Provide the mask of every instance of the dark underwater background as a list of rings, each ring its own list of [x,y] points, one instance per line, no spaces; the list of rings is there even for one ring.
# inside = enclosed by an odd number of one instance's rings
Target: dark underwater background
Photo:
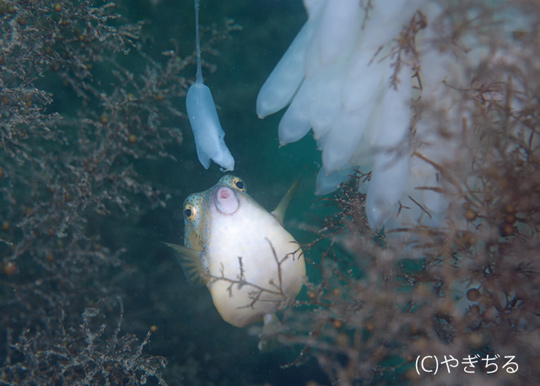
[[[225,323],[214,308],[208,289],[189,286],[174,252],[161,242],[183,244],[182,202],[189,194],[209,189],[223,174],[215,163],[206,171],[199,162],[185,109],[185,93],[195,77],[195,22],[193,1],[147,0],[88,1],[0,0],[0,265],[0,385],[231,385],[430,384],[430,376],[418,377],[413,370],[415,356],[436,350],[440,354],[518,355],[520,370],[514,378],[499,370],[498,385],[538,381],[538,296],[540,292],[537,231],[540,196],[538,147],[531,147],[527,160],[499,159],[485,174],[485,186],[491,187],[485,220],[498,236],[483,248],[481,232],[456,230],[418,233],[442,249],[415,260],[385,252],[382,235],[369,233],[363,209],[363,196],[350,184],[321,202],[313,193],[321,156],[311,135],[280,149],[276,132],[282,111],[260,121],[254,112],[258,91],[307,18],[301,0],[201,0],[200,12],[203,77],[212,91],[228,146],[236,162],[234,173],[246,182],[248,193],[265,208],[272,211],[295,179],[302,175],[301,185],[288,211],[284,226],[305,247],[310,284],[301,291],[296,305],[278,314],[285,321],[279,335],[281,346],[270,352],[258,352],[261,324],[240,329]],[[462,320],[457,318],[446,286],[458,276],[476,283],[483,296],[479,306],[469,307]],[[528,69],[531,91],[528,117],[516,119],[537,135],[540,87],[537,55]],[[438,381],[457,384],[479,380],[467,374],[456,381],[448,377]],[[516,39],[528,39],[527,31],[516,31]],[[471,0],[451,3],[471,7]],[[497,139],[514,143],[510,135]],[[530,39],[538,44],[538,30]]]
[[[31,143],[14,145],[2,154],[2,243],[4,271],[0,299],[2,317],[0,355],[3,365],[0,384],[106,384],[139,384],[124,375],[121,363],[108,379],[99,367],[107,364],[81,359],[63,361],[60,356],[38,357],[58,345],[73,345],[72,353],[86,351],[82,315],[89,306],[98,330],[104,325],[98,351],[120,359],[121,352],[106,351],[121,317],[119,336],[135,335],[141,342],[153,325],[151,340],[144,348],[144,355],[166,357],[167,367],[160,370],[169,385],[299,385],[315,379],[324,384],[327,380],[312,360],[301,368],[279,369],[299,353],[289,349],[259,354],[258,336],[226,324],[214,308],[208,290],[189,286],[174,253],[160,242],[183,243],[182,202],[187,195],[210,188],[223,174],[214,162],[208,171],[199,164],[188,119],[163,112],[158,125],[166,125],[181,134],[181,142],[168,143],[159,150],[175,158],[156,156],[151,148],[120,155],[119,169],[131,164],[138,186],[151,186],[167,198],[161,206],[145,198],[144,188],[121,192],[124,209],[116,207],[115,189],[88,205],[80,203],[75,208],[55,203],[43,183],[67,190],[78,182],[80,174],[64,180],[51,176],[56,163],[69,163],[82,152],[99,150],[79,147],[79,131],[87,130],[84,141],[131,141],[127,137],[111,139],[105,131],[94,132],[94,126],[76,127],[80,121],[91,116],[105,124],[113,124],[114,117],[104,118],[104,105],[88,91],[74,91],[74,83],[89,83],[110,93],[112,83],[121,90],[123,83],[113,79],[110,73],[120,67],[132,73],[135,78],[145,78],[149,60],[163,67],[169,58],[161,53],[176,49],[179,57],[193,55],[195,45],[193,1],[128,1],[120,1],[107,12],[121,18],[102,22],[115,26],[143,22],[140,34],[127,54],[105,47],[98,53],[101,42],[88,39],[87,46],[95,45],[97,54],[89,75],[70,73],[70,62],[79,60],[66,54],[59,69],[42,51],[35,54],[44,61],[40,74],[26,61],[19,68],[43,90],[51,95],[51,103],[44,103],[30,126],[45,124],[56,130],[57,118],[69,123],[65,148],[56,146],[62,140],[30,131]],[[212,54],[203,48],[203,61],[213,67],[203,66],[204,82],[211,88],[228,144],[237,164],[234,173],[245,180],[249,194],[271,211],[297,177],[303,175],[302,185],[287,215],[291,223],[301,224],[311,215],[310,206],[319,157],[309,140],[280,149],[277,140],[278,115],[260,121],[255,114],[255,98],[260,87],[307,17],[300,1],[229,1],[203,0],[200,9],[202,46],[210,40],[210,27],[223,31],[229,18],[242,28],[212,43]],[[23,28],[50,28],[50,36],[63,21],[106,2],[2,1],[0,7],[3,26],[24,16]],[[29,206],[38,201],[35,224],[24,230],[25,214],[14,206]],[[175,109],[185,114],[185,102],[181,91],[175,95],[164,95]],[[33,156],[54,153],[55,157],[37,168],[25,166]],[[65,235],[56,236],[58,218],[68,218],[72,210],[81,212],[65,225]],[[191,81],[195,78],[195,64],[193,60],[177,75]],[[68,286],[57,284],[73,273],[66,265],[78,265],[77,276]],[[311,233],[288,227],[299,240],[311,241]],[[33,35],[28,35],[27,49],[45,50]],[[59,33],[84,33],[86,21],[79,21],[77,26]],[[4,72],[6,85],[28,80]],[[10,347],[22,335],[29,346],[25,349]],[[84,257],[88,249],[104,251],[102,257]],[[67,46],[52,46],[60,57]],[[108,187],[90,187],[89,196],[97,189],[107,192]],[[70,253],[65,245],[85,250]],[[35,172],[44,179],[30,183]],[[42,208],[55,206],[55,216]],[[46,120],[48,114],[57,114],[53,123]],[[21,59],[23,49],[11,54]],[[145,139],[137,134],[136,146]],[[137,114],[137,107],[126,114]],[[150,384],[158,383],[150,376]],[[16,273],[8,271],[15,265]]]
[[[214,162],[207,171],[198,162],[188,120],[184,119],[175,123],[183,132],[183,146],[173,153],[178,159],[178,163],[170,162],[152,168],[151,177],[175,191],[166,208],[147,213],[135,233],[127,235],[126,244],[134,246],[134,258],[146,273],[144,294],[148,305],[159,299],[159,308],[140,310],[136,313],[148,323],[158,325],[160,331],[152,339],[152,353],[168,358],[169,384],[177,384],[181,379],[184,384],[261,385],[301,385],[313,380],[326,385],[328,380],[313,360],[303,367],[279,368],[295,359],[299,352],[289,349],[283,349],[268,353],[260,353],[257,346],[260,337],[248,333],[250,327],[239,329],[224,322],[215,309],[207,289],[189,286],[173,253],[159,245],[159,241],[181,242],[183,234],[182,201],[188,194],[205,190],[216,183],[223,174]],[[234,174],[244,179],[249,193],[265,208],[272,210],[296,178],[302,175],[302,184],[288,211],[287,220],[294,224],[303,223],[314,217],[310,203],[317,198],[313,193],[320,157],[311,139],[279,149],[277,127],[281,113],[261,121],[255,114],[255,101],[259,89],[306,19],[305,9],[300,1],[202,1],[200,11],[201,26],[215,24],[220,29],[229,18],[243,29],[231,32],[231,38],[213,45],[219,54],[215,56],[203,52],[203,60],[215,65],[215,72],[203,67],[204,82],[211,88],[223,129],[226,133],[225,140],[236,161]],[[194,27],[193,5],[191,1],[163,1],[154,6],[144,3],[138,6],[129,5],[128,16],[134,20],[148,20],[148,30],[155,40],[150,47],[156,58],[164,51],[172,48],[169,39],[177,39],[180,53],[191,53],[194,48]],[[312,241],[312,233],[288,226],[289,231],[301,242]],[[194,78],[194,65],[184,70],[184,76]],[[184,101],[179,99],[179,109],[185,112]],[[138,300],[133,298],[133,307],[138,308]],[[202,33],[202,44],[209,35]]]
[[[220,385],[302,385],[312,381],[328,385],[328,380],[313,359],[301,367],[279,368],[297,358],[298,351],[284,348],[268,353],[260,353],[257,347],[259,337],[248,333],[250,327],[239,329],[224,322],[216,311],[206,288],[189,287],[173,253],[158,245],[157,241],[181,242],[182,238],[182,201],[188,194],[205,190],[216,183],[222,173],[214,162],[208,171],[203,169],[197,158],[188,120],[176,123],[184,135],[184,145],[177,151],[178,162],[154,169],[157,181],[165,181],[177,192],[164,209],[151,213],[138,225],[143,227],[135,237],[138,252],[146,251],[137,257],[148,274],[146,290],[162,300],[163,315],[148,309],[148,315],[158,316],[159,321],[147,318],[147,323],[158,324],[160,333],[153,338],[152,352],[168,358],[170,371],[169,385],[183,379],[184,384]],[[222,27],[226,18],[233,19],[243,30],[231,32],[231,39],[215,44],[218,56],[203,53],[203,59],[216,66],[214,73],[203,67],[204,81],[211,89],[226,136],[225,140],[236,161],[234,174],[244,179],[249,193],[265,208],[272,210],[296,178],[302,175],[302,184],[288,211],[287,220],[297,227],[285,226],[301,243],[313,240],[313,233],[300,230],[300,224],[311,220],[320,221],[312,212],[311,203],[316,197],[313,193],[320,157],[311,139],[279,149],[277,129],[281,113],[261,121],[255,114],[255,101],[259,89],[306,19],[305,9],[300,1],[202,1],[200,10],[200,25],[215,24]],[[134,20],[144,19],[150,15],[149,26],[152,36],[158,37],[151,48],[157,57],[161,51],[170,49],[169,37],[179,41],[180,52],[190,53],[194,46],[194,28],[193,5],[191,1],[162,1],[157,6],[133,7]],[[185,72],[185,77],[193,77],[195,68],[191,66]],[[184,375],[186,368],[191,368],[189,378]],[[137,300],[133,298],[133,306],[137,308]]]

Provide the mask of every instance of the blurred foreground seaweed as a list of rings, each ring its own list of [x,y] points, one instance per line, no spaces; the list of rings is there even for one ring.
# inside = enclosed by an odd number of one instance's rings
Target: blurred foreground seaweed
[[[446,82],[446,92],[456,97],[463,130],[451,141],[459,141],[461,158],[445,164],[434,164],[445,187],[421,186],[416,189],[437,189],[450,203],[448,217],[439,225],[406,224],[391,232],[375,234],[368,226],[365,213],[365,197],[357,187],[371,178],[370,174],[357,173],[354,179],[342,187],[333,199],[322,199],[332,203],[337,213],[326,217],[313,243],[303,246],[313,268],[307,283],[307,299],[292,301],[274,338],[301,351],[298,358],[284,367],[299,365],[314,356],[334,385],[386,384],[529,384],[540,378],[537,354],[540,350],[540,241],[538,234],[540,223],[540,115],[540,35],[537,21],[531,31],[514,30],[511,40],[503,39],[497,18],[516,9],[484,7],[482,2],[463,1],[446,4],[449,29],[441,28],[441,35],[434,39],[434,49],[467,52],[467,45],[459,37],[473,33],[492,53],[479,67],[466,69],[471,88],[463,89]],[[413,100],[413,108],[417,117],[430,118],[438,137],[448,138],[446,111],[437,109],[430,100]],[[514,4],[519,11],[514,17],[540,17],[538,2],[521,1]],[[414,54],[414,41],[401,42]],[[426,162],[434,163],[424,154],[412,153]],[[438,215],[421,206],[424,216]],[[411,130],[412,142],[425,140],[415,137],[414,126]],[[309,258],[321,250],[323,259]]]

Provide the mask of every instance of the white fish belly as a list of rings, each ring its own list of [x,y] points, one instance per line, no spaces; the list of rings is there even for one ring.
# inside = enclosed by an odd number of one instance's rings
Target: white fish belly
[[[240,210],[232,216],[222,215],[212,216],[211,238],[206,248],[210,277],[208,284],[215,305],[224,320],[233,325],[242,327],[262,319],[265,314],[275,312],[283,302],[296,296],[302,287],[305,270],[305,265],[301,249],[294,239],[271,214],[261,208],[242,200]]]

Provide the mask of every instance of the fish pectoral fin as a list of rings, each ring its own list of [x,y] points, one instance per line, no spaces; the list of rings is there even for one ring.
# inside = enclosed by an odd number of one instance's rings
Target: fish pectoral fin
[[[276,218],[279,223],[283,225],[283,221],[288,207],[298,188],[302,177],[300,175],[291,186],[278,205],[275,210],[270,213]]]
[[[202,286],[206,284],[208,275],[202,263],[202,255],[203,251],[193,249],[183,246],[171,243],[163,242],[166,245],[178,252],[180,264],[189,283],[194,286]]]

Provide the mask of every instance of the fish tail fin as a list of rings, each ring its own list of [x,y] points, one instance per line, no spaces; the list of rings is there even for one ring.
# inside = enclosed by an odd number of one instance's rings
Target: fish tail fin
[[[280,329],[280,321],[274,312],[271,314],[266,314],[264,317],[264,324],[261,339],[258,344],[259,351],[264,352],[272,351],[276,349],[282,345],[277,339],[277,335]]]

